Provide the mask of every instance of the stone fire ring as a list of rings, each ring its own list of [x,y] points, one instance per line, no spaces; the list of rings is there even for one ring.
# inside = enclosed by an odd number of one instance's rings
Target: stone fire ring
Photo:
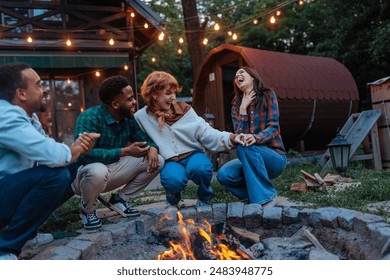
[[[300,210],[292,207],[274,207],[264,208],[258,204],[246,204],[238,202],[209,205],[197,208],[192,207],[179,210],[183,215],[183,220],[190,218],[198,222],[205,219],[211,224],[217,224],[227,222],[232,225],[263,234],[272,231],[276,231],[280,234],[290,235],[304,225],[312,228],[312,232],[326,249],[334,254],[344,252],[344,258],[349,259],[378,260],[390,260],[390,226],[382,217],[342,208],[328,207],[315,209],[311,208],[304,208]],[[118,244],[136,236],[150,236],[158,223],[159,228],[177,225],[177,214],[175,209],[164,209],[150,208],[143,211],[142,215],[135,219],[118,218],[115,223],[103,225],[102,230],[94,233],[84,233],[79,235],[65,245],[57,247],[49,247],[32,259],[55,260],[93,259],[102,250],[114,244]],[[164,220],[162,225],[159,221],[163,215],[168,215],[172,219]]]

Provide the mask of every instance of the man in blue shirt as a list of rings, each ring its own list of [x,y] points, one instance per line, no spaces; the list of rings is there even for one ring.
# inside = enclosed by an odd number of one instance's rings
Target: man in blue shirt
[[[82,133],[70,148],[64,144],[61,144],[46,136],[35,113],[39,111],[44,111],[46,104],[46,100],[41,80],[39,76],[28,64],[22,63],[0,65],[0,202],[0,259],[16,259],[22,248],[28,240],[36,235],[39,228],[60,203],[69,190],[72,176],[67,166],[72,163],[82,154],[89,152],[92,148],[94,139],[100,136],[96,134]]]

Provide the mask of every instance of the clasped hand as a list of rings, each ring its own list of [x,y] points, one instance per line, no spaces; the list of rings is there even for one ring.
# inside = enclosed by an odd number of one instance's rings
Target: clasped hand
[[[256,138],[251,134],[247,134],[239,133],[234,139],[235,142],[242,145],[243,146],[250,146],[256,143]]]

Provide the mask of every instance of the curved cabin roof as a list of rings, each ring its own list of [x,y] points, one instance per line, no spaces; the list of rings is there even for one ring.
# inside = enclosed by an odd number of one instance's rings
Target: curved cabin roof
[[[202,98],[203,91],[195,89],[204,79],[208,79],[209,69],[213,64],[218,63],[218,58],[229,59],[233,62],[239,60],[240,66],[247,66],[256,68],[258,72],[263,79],[265,85],[274,89],[280,99],[329,100],[350,100],[355,101],[359,99],[358,89],[354,80],[348,69],[342,64],[332,58],[311,56],[277,52],[225,44],[213,49],[209,53],[204,59],[199,72],[195,81],[194,104]]]

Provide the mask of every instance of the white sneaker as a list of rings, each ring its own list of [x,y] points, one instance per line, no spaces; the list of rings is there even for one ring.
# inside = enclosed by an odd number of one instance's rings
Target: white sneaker
[[[5,252],[0,251],[0,260],[18,260],[17,256],[16,255],[11,253]]]
[[[40,246],[43,245],[47,244],[53,241],[54,239],[53,235],[49,233],[38,233],[37,236],[32,239],[28,240],[25,244],[25,246],[32,248],[30,249],[35,249]]]

